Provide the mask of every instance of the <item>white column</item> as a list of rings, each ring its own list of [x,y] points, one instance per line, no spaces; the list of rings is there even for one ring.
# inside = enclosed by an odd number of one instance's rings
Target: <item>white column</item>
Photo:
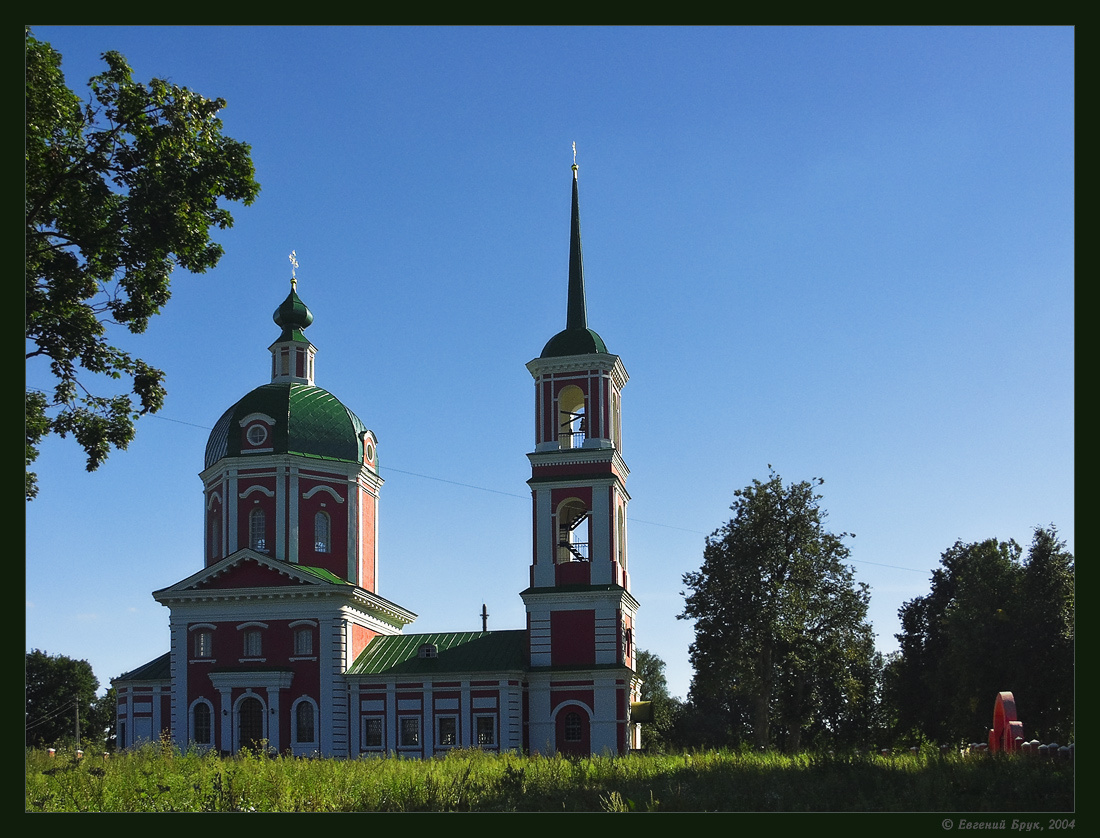
[[[289,526],[286,559],[292,563],[299,563],[299,540],[300,534],[299,503],[300,498],[299,485],[299,471],[297,466],[291,466],[289,472],[289,495],[288,499],[289,517]]]
[[[550,689],[548,683],[541,683],[537,685],[532,684],[528,694],[529,723],[528,727],[530,752],[536,754],[553,754],[555,749],[555,732],[554,723],[550,718]]]
[[[287,511],[288,506],[286,481],[287,477],[287,467],[279,465],[275,470],[275,527],[274,538],[275,542],[273,554],[275,558],[284,561],[288,559],[287,550],[288,546]]]
[[[386,683],[385,735],[384,740],[384,747],[391,756],[397,752],[398,740],[396,704],[395,682]]]
[[[280,735],[281,727],[280,704],[280,687],[267,687],[268,706],[267,710],[268,720],[267,728],[268,734],[267,738],[269,747],[277,753],[281,750],[281,739]]]
[[[617,753],[617,689],[613,678],[606,680],[596,680],[593,691],[594,713],[591,724],[591,753],[598,755],[606,752]]]
[[[609,485],[594,485],[592,490],[591,535],[592,542],[590,546],[591,578],[592,584],[609,584],[613,582],[610,528],[612,524],[610,512],[611,496]]]
[[[221,741],[220,749],[225,752],[233,752],[233,711],[231,699],[231,688],[225,687],[219,690],[221,701],[220,713]]]
[[[174,741],[182,750],[186,749],[189,735],[187,692],[188,688],[187,677],[188,669],[189,638],[186,623],[170,625],[170,649],[171,705],[171,726]]]
[[[227,483],[228,488],[226,494],[225,502],[227,507],[228,520],[227,531],[228,547],[225,555],[229,555],[239,549],[238,538],[238,516],[241,500],[238,496],[238,478],[236,469],[229,469]]]
[[[535,530],[535,570],[533,583],[535,587],[552,587],[555,583],[555,568],[556,540],[552,531],[552,509],[550,488],[541,487],[535,490],[536,521]]]

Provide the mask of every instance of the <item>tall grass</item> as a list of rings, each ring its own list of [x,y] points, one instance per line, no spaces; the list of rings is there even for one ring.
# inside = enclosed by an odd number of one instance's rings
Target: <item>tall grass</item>
[[[974,812],[1073,811],[1073,763],[1033,758],[965,758],[954,756],[790,756],[714,751],[665,756],[567,758],[496,755],[474,750],[422,761],[378,757],[346,761],[253,755],[221,757],[154,744],[106,759],[26,751],[25,810],[36,812],[223,812],[664,811],[845,811]]]

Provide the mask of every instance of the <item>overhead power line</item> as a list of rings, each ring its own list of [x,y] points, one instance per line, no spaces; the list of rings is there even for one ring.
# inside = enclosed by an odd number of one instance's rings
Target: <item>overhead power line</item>
[[[529,500],[529,496],[453,480],[426,474],[408,471],[388,466],[378,468],[381,473],[387,471],[495,494],[511,497],[523,500]],[[669,529],[706,536],[710,533],[692,529],[631,517],[629,521],[633,524],[641,524]],[[916,573],[927,573],[926,569],[916,569],[857,559],[849,559],[852,563],[864,564]],[[153,418],[201,429],[208,432],[212,429],[204,425],[174,419],[156,414],[148,414]],[[28,391],[38,389],[28,387]]]

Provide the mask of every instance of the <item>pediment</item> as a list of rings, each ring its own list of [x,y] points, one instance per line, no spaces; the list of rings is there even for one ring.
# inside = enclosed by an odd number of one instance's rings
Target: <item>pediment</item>
[[[317,571],[276,559],[246,548],[239,551],[185,579],[169,587],[154,593],[154,597],[192,592],[254,588],[320,587],[343,586],[349,584],[334,576],[326,577]]]

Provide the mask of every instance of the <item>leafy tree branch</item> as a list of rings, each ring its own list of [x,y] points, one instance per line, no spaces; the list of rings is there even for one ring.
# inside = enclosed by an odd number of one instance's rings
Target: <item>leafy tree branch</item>
[[[84,103],[65,83],[59,54],[26,29],[26,360],[46,358],[56,383],[50,394],[26,391],[27,461],[26,498],[37,495],[37,478],[30,468],[46,435],[72,436],[85,452],[89,472],[99,467],[113,449],[125,449],[133,437],[136,418],[161,409],[165,397],[164,372],[109,343],[108,327],[119,327],[140,335],[170,298],[170,279],[176,266],[197,274],[216,266],[224,251],[211,237],[211,230],[231,227],[234,220],[221,201],[252,203],[259,191],[248,145],[223,135],[219,113],[227,104],[157,78],[146,84],[135,82],[126,60],[117,51],[102,54],[107,70],[89,80],[90,96]],[[129,393],[96,394],[96,385],[128,378]],[[95,386],[81,379],[90,374]]]

